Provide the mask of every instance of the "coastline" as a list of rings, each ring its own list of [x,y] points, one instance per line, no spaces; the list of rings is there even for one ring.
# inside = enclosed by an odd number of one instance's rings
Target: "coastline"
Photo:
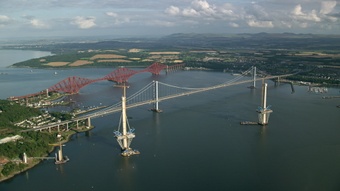
[[[10,175],[3,177],[4,176],[0,176],[0,183],[4,182],[9,180],[17,175],[18,175],[31,169],[39,164],[41,164],[39,163],[45,159],[33,159],[23,170],[11,173]],[[91,128],[82,127],[80,130],[77,130],[73,129],[68,131],[71,133],[68,133],[66,139],[61,141],[60,143],[63,144],[69,142],[72,136],[78,133],[86,132],[91,130],[95,127],[93,126],[89,127]],[[54,144],[54,145],[51,149],[46,155],[40,157],[45,157],[51,154],[58,146]]]

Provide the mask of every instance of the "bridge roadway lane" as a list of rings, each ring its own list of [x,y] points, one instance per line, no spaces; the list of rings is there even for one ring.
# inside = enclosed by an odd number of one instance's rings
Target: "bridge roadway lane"
[[[87,115],[83,115],[75,118],[57,123],[39,126],[31,129],[23,130],[22,132],[43,130],[54,127],[65,125],[70,123],[88,119],[89,118],[94,118],[99,117],[121,111],[121,107],[117,106],[116,107],[108,106],[107,108],[98,111]],[[249,83],[253,82],[253,78],[249,80],[242,81],[230,83],[226,83],[200,89],[188,92],[176,94],[159,98],[158,101],[159,102],[175,98],[193,94],[202,92],[216,89],[225,87]],[[147,100],[127,105],[126,108],[128,109],[148,104],[154,103],[157,101],[153,99],[149,99],[151,100]],[[270,77],[261,78],[257,78],[256,81],[272,79],[280,77],[285,77],[290,76],[295,74],[284,74],[286,75],[268,76]]]

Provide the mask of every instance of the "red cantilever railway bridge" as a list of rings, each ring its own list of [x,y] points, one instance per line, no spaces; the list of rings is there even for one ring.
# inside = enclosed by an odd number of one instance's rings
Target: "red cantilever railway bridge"
[[[122,83],[126,82],[132,76],[139,73],[145,72],[149,72],[158,76],[162,70],[166,68],[166,71],[173,71],[178,69],[183,68],[184,64],[178,64],[170,66],[158,63],[155,63],[142,70],[134,70],[127,68],[120,68],[113,71],[107,75],[101,78],[95,79],[90,79],[76,76],[72,76],[67,78],[48,88],[47,89],[48,92],[61,92],[73,94],[78,93],[81,88],[92,83],[105,80],[113,81],[118,83]],[[24,96],[10,97],[11,100],[16,100],[23,99],[36,96],[42,94],[46,93],[46,91],[41,91],[41,92],[25,95]]]

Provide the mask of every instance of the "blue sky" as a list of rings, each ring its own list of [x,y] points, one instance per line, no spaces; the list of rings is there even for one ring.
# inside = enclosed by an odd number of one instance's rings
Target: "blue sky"
[[[156,35],[160,36],[175,33],[235,33],[282,32],[328,34],[340,34],[340,0],[332,0],[328,1],[316,0],[225,0],[131,0],[0,0],[0,38],[15,37],[36,37],[59,36],[92,36],[109,35],[114,36],[151,36]]]

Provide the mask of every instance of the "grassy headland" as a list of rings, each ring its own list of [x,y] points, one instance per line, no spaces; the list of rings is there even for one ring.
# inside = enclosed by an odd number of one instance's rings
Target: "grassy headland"
[[[19,49],[34,49],[50,51],[56,55],[26,61],[14,64],[13,67],[62,68],[72,67],[116,67],[120,66],[129,67],[144,67],[150,65],[154,62],[159,62],[171,65],[171,64],[184,63],[189,67],[200,67],[231,72],[238,72],[246,70],[251,66],[257,66],[260,70],[273,75],[300,72],[296,75],[289,78],[292,80],[335,85],[340,85],[340,35],[327,35],[295,34],[287,33],[277,34],[259,33],[257,34],[237,34],[233,35],[213,34],[174,34],[158,39],[123,39],[99,42],[85,43],[77,43],[45,44],[38,47],[31,45],[21,45]],[[3,47],[4,48],[19,48],[19,46]]]

